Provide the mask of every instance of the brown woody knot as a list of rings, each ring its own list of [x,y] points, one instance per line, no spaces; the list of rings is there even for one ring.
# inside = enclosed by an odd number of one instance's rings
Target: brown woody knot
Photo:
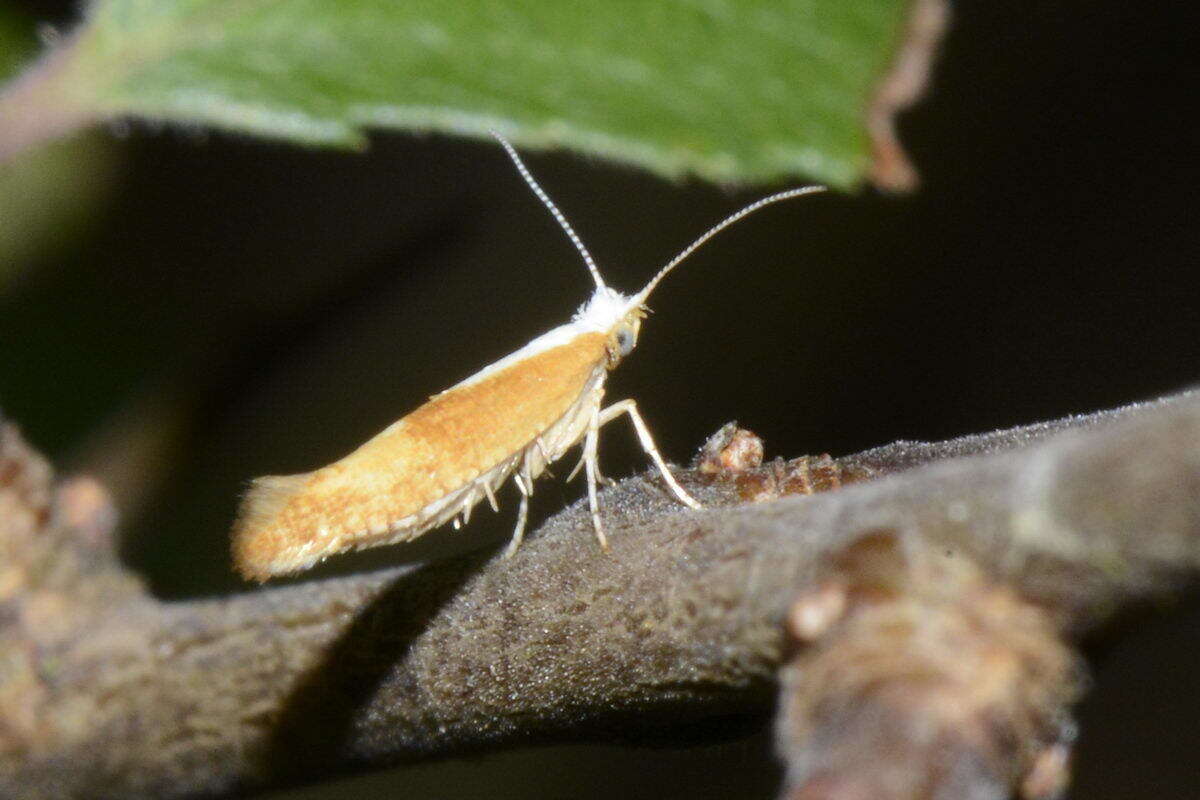
[[[944,797],[1007,797],[1017,792],[1028,800],[1048,800],[1065,788],[1072,730],[1066,711],[1081,687],[1081,667],[1048,614],[987,574],[965,557],[887,529],[869,532],[834,556],[831,570],[793,601],[786,622],[797,649],[783,673],[777,746],[787,765],[785,797],[889,800]]]

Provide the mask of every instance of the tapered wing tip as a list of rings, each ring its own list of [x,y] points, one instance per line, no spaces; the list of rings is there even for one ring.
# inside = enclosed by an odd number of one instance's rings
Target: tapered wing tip
[[[295,538],[278,524],[281,511],[303,488],[309,473],[284,476],[267,476],[254,479],[242,502],[232,534],[231,551],[234,569],[244,578],[262,583],[273,577],[298,571],[309,565],[296,558],[302,543],[289,540]]]

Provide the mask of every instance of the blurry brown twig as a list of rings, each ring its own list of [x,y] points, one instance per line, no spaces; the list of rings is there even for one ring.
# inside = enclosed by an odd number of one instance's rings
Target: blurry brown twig
[[[0,421],[0,795],[34,798],[226,796],[253,788],[319,779],[337,771],[526,742],[604,737],[661,741],[695,722],[763,714],[781,685],[780,750],[788,765],[787,792],[794,797],[1050,796],[1065,780],[1072,702],[1080,687],[1074,640],[1125,604],[1170,593],[1200,562],[1200,394],[1188,393],[1161,402],[939,444],[899,443],[855,456],[760,463],[754,442],[733,432],[707,446],[699,468],[680,474],[710,509],[698,513],[679,508],[650,476],[627,480],[603,495],[613,550],[599,553],[579,505],[554,517],[508,562],[488,553],[422,566],[259,590],[224,599],[163,603],[148,595],[112,554],[113,508],[99,485],[85,478],[56,483],[46,463]]]

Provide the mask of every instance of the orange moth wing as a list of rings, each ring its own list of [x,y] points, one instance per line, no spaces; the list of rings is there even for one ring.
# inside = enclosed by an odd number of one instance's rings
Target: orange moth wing
[[[273,575],[301,570],[332,554],[351,549],[410,540],[449,517],[423,519],[440,502],[500,466],[516,464],[513,457],[538,442],[540,436],[573,411],[597,373],[603,373],[606,361],[605,334],[589,331],[520,358],[512,357],[437,395],[338,461],[309,473],[256,478],[243,501],[233,533],[233,557],[236,568],[246,577],[264,580]]]

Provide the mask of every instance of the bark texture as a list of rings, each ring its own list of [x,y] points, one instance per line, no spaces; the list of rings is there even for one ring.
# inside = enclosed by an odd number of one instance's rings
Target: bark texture
[[[787,793],[796,797],[1049,797],[1064,783],[1070,740],[1069,706],[1082,683],[1073,641],[1123,606],[1172,593],[1200,562],[1200,394],[1186,393],[1169,400],[937,444],[898,443],[843,459],[806,458],[762,464],[743,433],[719,433],[681,479],[708,508],[700,513],[681,508],[650,474],[626,480],[603,495],[612,553],[596,549],[584,503],[550,519],[510,561],[492,552],[419,566],[259,590],[223,599],[170,603],[157,601],[116,561],[112,541],[115,514],[101,486],[85,478],[56,483],[49,466],[0,419],[0,797],[101,798],[220,796],[325,777],[336,772],[533,741],[583,740],[669,741],[762,716],[781,686],[780,750],[788,765]]]

